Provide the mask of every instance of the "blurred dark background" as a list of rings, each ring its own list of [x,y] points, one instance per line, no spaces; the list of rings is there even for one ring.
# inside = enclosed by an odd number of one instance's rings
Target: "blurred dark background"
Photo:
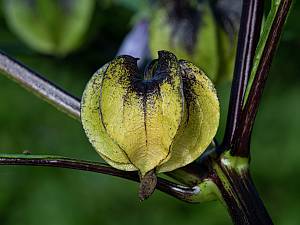
[[[105,175],[64,169],[0,166],[0,225],[82,225],[86,224],[93,225],[134,224],[155,225],[168,224],[177,225],[212,224],[231,224],[230,219],[225,209],[219,202],[192,205],[181,202],[158,191],[148,200],[141,203],[138,199],[136,183]],[[300,194],[299,190],[300,180],[300,150],[298,145],[300,130],[300,80],[299,76],[300,66],[300,28],[299,24],[300,14],[300,4],[296,3],[291,13],[272,67],[253,133],[251,171],[260,194],[275,223],[283,225],[296,225],[300,223]],[[86,30],[72,51],[61,54],[40,53],[21,38],[11,26],[13,18],[8,16],[6,1],[0,1],[0,49],[46,77],[76,96],[80,97],[86,83],[95,71],[115,56],[122,41],[145,8],[141,1],[135,0],[104,1],[100,0],[92,4]],[[35,154],[54,154],[90,160],[101,160],[88,142],[80,123],[68,117],[34,96],[0,74],[0,153],[21,153],[26,149]],[[222,105],[221,124],[217,139],[221,139],[225,121],[230,87],[230,82],[224,82],[217,85],[218,93]],[[63,29],[62,34],[69,31]],[[33,21],[32,26],[37,25]]]

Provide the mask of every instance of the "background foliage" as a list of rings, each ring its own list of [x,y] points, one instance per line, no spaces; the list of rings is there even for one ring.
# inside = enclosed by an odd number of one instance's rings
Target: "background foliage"
[[[217,202],[195,205],[184,203],[156,191],[150,199],[140,204],[137,196],[137,184],[117,178],[104,175],[60,169],[23,167],[1,167],[0,168],[0,225],[34,225],[45,224],[68,225],[101,224],[105,225],[122,224],[134,224],[157,225],[168,223],[174,225],[187,224],[231,224],[229,217],[221,204]],[[290,225],[299,224],[300,194],[298,189],[300,172],[300,153],[298,145],[300,129],[300,107],[299,103],[300,91],[299,65],[300,31],[298,22],[300,15],[299,1],[295,3],[273,65],[253,134],[251,170],[258,189],[273,219],[275,224]],[[116,1],[100,0],[96,3],[85,41],[78,50],[64,58],[54,57],[40,54],[30,49],[11,32],[4,17],[4,9],[0,5],[0,49],[4,51],[76,95],[80,96],[88,79],[99,67],[114,57],[123,38],[132,26],[132,17],[137,7],[145,7],[137,0],[135,5],[130,1],[120,0]],[[35,154],[57,154],[92,160],[101,160],[88,142],[81,125],[30,94],[3,76],[0,76],[0,153],[20,153],[27,149]],[[222,106],[222,120],[218,138],[222,137],[227,107],[230,84],[223,83],[217,87]]]

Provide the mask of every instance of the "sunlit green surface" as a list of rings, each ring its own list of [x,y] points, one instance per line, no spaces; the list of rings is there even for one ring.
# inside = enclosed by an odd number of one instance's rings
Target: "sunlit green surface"
[[[23,167],[10,167],[0,166],[0,215],[1,225],[76,225],[113,225],[137,225],[142,223],[146,225],[159,225],[163,224],[184,225],[204,224],[208,225],[231,224],[227,213],[220,203],[215,202],[198,205],[192,205],[181,202],[157,191],[149,200],[140,203],[137,196],[138,184],[110,176],[63,169]],[[254,180],[275,224],[284,225],[299,225],[300,197],[299,189],[300,163],[300,153],[298,145],[300,129],[300,108],[299,101],[300,95],[299,60],[300,36],[293,32],[292,27],[288,24],[289,28],[275,59],[253,133],[251,168]],[[84,159],[101,160],[89,143],[80,124],[76,121],[71,119],[24,90],[0,74],[0,153],[21,153],[24,149],[36,154],[57,154]],[[100,36],[101,30],[93,36],[103,44],[93,41],[86,44],[85,48],[65,59],[57,59],[38,55],[25,47],[8,31],[0,14],[0,48],[74,94],[80,96],[88,79],[99,67],[112,58],[122,37],[129,28],[128,12],[121,12],[119,8],[102,12],[107,15],[117,14],[124,21],[118,23],[115,17],[106,17],[108,23],[114,24],[118,33],[110,31]],[[226,104],[229,90],[227,85],[223,84],[218,91],[222,104],[222,127],[224,127],[224,118],[227,111]],[[293,18],[298,17],[292,13]]]

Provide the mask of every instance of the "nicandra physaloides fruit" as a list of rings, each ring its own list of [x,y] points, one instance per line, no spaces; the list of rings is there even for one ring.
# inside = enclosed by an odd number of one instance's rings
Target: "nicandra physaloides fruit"
[[[138,70],[137,63],[138,59],[127,55],[120,56],[105,65],[94,74],[86,86],[81,103],[81,118],[84,129],[89,140],[95,149],[106,162],[117,169],[128,171],[139,171],[143,186],[149,183],[155,183],[155,173],[171,171],[189,164],[201,155],[211,142],[216,133],[219,122],[219,104],[216,92],[212,83],[202,71],[190,62],[183,60],[178,60],[175,55],[167,51],[160,51],[157,58],[149,64],[143,73]]]

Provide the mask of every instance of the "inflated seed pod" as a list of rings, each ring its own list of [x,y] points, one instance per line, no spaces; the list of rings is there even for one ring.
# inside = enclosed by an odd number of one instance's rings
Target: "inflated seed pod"
[[[81,105],[81,118],[84,129],[89,140],[103,159],[113,167],[121,170],[132,171],[139,171],[142,183],[142,189],[150,189],[139,195],[142,199],[151,194],[155,186],[156,173],[171,171],[190,163],[200,156],[211,142],[217,131],[219,120],[219,102],[213,85],[203,72],[191,63],[183,60],[178,60],[175,55],[167,51],[160,51],[158,59],[152,61],[143,73],[138,70],[136,58],[126,55],[117,57],[96,72],[88,83],[83,94]],[[154,184],[152,188],[146,187],[150,183]]]
[[[153,7],[153,13],[149,21],[149,45],[152,56],[155,57],[157,50],[164,49],[174,52],[180,58],[187,59],[203,69],[214,83],[221,80],[231,80],[235,56],[235,52],[237,41],[237,34],[240,16],[241,6],[241,0],[200,0],[202,1],[186,0],[177,1],[175,0],[159,0]]]

